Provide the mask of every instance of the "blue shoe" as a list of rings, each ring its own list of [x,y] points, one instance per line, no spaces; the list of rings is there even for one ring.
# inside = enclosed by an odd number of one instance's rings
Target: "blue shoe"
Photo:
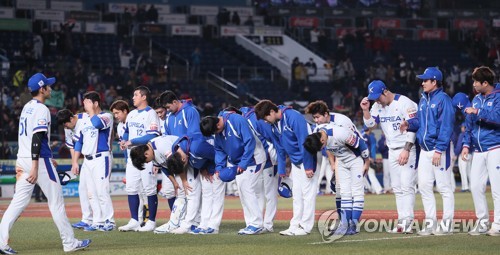
[[[102,231],[104,230],[100,230],[105,226],[101,225],[91,225],[89,226],[84,228],[84,231],[90,232],[99,230]]]
[[[108,221],[110,220],[106,220],[105,224],[100,228],[97,230],[102,231],[111,231],[115,229],[115,223],[113,222]]]
[[[84,229],[86,227],[90,226],[90,225],[82,221],[80,221],[80,222],[72,224],[72,227],[78,229]]]
[[[198,235],[196,234],[201,234],[201,232],[205,231],[205,230],[201,228],[197,228],[193,230],[192,230],[189,232],[187,233]]]
[[[261,231],[262,233],[262,228],[258,228],[253,226],[247,226],[246,228],[239,231],[238,234],[243,235],[251,235],[260,234]]]
[[[350,224],[346,233],[346,235],[354,235],[358,234],[356,227],[356,225],[354,224]]]
[[[0,249],[0,254],[17,254],[17,251],[13,250],[10,246],[6,245],[5,247]]]
[[[64,251],[67,252],[72,252],[84,249],[88,247],[90,245],[91,241],[90,239],[86,239],[84,240],[78,241],[78,245],[74,248],[70,250]]]
[[[349,228],[348,224],[340,223],[340,224],[335,230],[334,232],[333,230],[333,235],[342,235],[340,236],[346,235],[346,232],[347,234]]]
[[[206,228],[208,229],[204,229],[203,232],[199,233],[202,234],[218,234],[218,230],[216,230],[212,228]]]

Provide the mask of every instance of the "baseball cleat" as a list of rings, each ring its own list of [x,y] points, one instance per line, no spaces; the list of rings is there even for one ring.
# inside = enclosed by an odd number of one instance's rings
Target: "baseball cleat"
[[[114,222],[110,222],[109,220],[106,220],[105,224],[100,228],[97,230],[102,231],[104,231],[105,232],[114,230],[116,226]]]
[[[170,232],[170,233],[175,234],[185,234],[189,232],[190,230],[191,229],[183,228],[184,227],[180,227],[175,229],[171,231]]]
[[[280,231],[280,235],[289,236],[293,236],[294,234],[294,229],[290,228],[287,229],[282,231]]]
[[[140,232],[150,232],[155,230],[156,226],[156,222],[154,221],[149,220],[149,222],[148,220],[144,226],[139,228],[137,231]]]
[[[125,225],[118,228],[118,230],[123,232],[132,231],[136,231],[140,228],[140,224],[137,220],[133,219],[129,219],[131,220]]]
[[[85,240],[78,241],[78,242],[77,246],[70,250],[65,250],[65,252],[74,252],[80,250],[82,250],[86,248],[90,245],[91,241],[90,239],[83,239]]]
[[[433,229],[429,228],[425,228],[417,232],[417,235],[424,236],[428,236],[432,234],[433,234],[434,230],[433,232]]]
[[[202,228],[198,228],[200,227],[197,228],[188,232],[190,234],[196,235],[201,234],[202,231],[206,231]]]
[[[87,232],[90,232],[99,230],[105,226],[102,225],[91,225],[89,226],[84,228],[83,230]]]
[[[333,235],[346,235],[349,229],[349,225],[344,223],[341,223],[336,229],[333,233]]]
[[[310,234],[306,232],[303,228],[300,227],[293,232],[294,236],[304,236]]]
[[[203,235],[218,234],[219,232],[219,231],[212,228],[206,228],[208,229],[204,229],[199,233]]]
[[[274,232],[273,227],[268,228],[264,227],[261,233],[263,234],[266,233],[273,233]]]
[[[263,228],[256,227],[252,226],[247,226],[246,228],[242,229],[237,233],[240,235],[254,235],[259,234],[261,233]]]
[[[486,234],[488,231],[490,224],[489,222],[485,221],[483,221],[479,220],[471,231],[468,232],[468,234],[474,236],[478,236],[482,234]]]
[[[500,236],[500,230],[491,228],[487,233],[486,231],[486,235],[491,236]]]
[[[177,226],[174,226],[169,223],[166,223],[157,228],[153,231],[156,234],[162,234],[171,233],[169,232],[177,228]]]
[[[13,250],[10,246],[6,245],[5,247],[0,248],[0,254],[17,254],[17,251]]]
[[[359,233],[357,230],[357,228],[356,224],[350,224],[346,233],[346,235],[355,235]]]
[[[80,221],[80,222],[72,224],[72,227],[78,229],[84,229],[86,227],[90,226],[89,224],[82,221]]]

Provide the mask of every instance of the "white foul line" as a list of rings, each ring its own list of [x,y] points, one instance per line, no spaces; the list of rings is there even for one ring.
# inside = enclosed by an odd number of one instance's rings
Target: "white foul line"
[[[366,239],[347,240],[343,240],[331,242],[318,242],[310,243],[308,244],[315,245],[323,244],[336,243],[347,243],[358,242],[373,241],[388,240],[407,239],[419,238],[430,237],[437,237],[433,235],[426,236],[422,236],[414,235],[413,236],[393,237],[376,238]]]

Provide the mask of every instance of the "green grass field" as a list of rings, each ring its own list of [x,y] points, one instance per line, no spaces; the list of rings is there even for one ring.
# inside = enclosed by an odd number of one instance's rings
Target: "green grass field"
[[[275,226],[275,233],[252,236],[237,236],[237,231],[244,226],[244,221],[231,221],[223,220],[219,234],[208,236],[178,235],[156,235],[152,233],[125,233],[116,231],[108,232],[84,232],[80,230],[74,231],[77,238],[92,238],[93,244],[81,254],[142,254],[215,254],[219,255],[232,254],[326,254],[334,253],[343,254],[441,254],[499,254],[500,242],[500,237],[479,236],[473,237],[463,233],[456,233],[451,236],[440,236],[420,237],[416,235],[393,235],[385,233],[370,233],[362,232],[355,236],[344,237],[331,243],[324,243],[316,227],[311,235],[299,237],[288,237],[280,236],[278,232],[288,227],[289,221],[276,221]],[[21,254],[62,254],[62,245],[56,228],[50,218],[33,218],[21,217],[15,224],[11,232],[10,245]],[[375,196],[371,195],[366,197],[366,210],[394,210],[394,197],[390,195]],[[470,193],[456,193],[456,210],[474,210]],[[317,201],[317,210],[328,210],[332,208],[333,196],[320,196]],[[226,209],[241,209],[239,199],[226,199]],[[291,210],[291,199],[279,199],[279,210]],[[422,210],[421,199],[418,195],[416,210]],[[121,225],[126,223],[128,219],[119,219],[116,224]],[[491,193],[487,194],[491,210]],[[0,205],[5,205],[10,201],[0,201]],[[159,224],[163,223],[166,219],[158,219]],[[79,219],[71,219],[73,223]],[[115,199],[124,199],[124,197],[119,197]],[[74,198],[67,201],[75,201]]]

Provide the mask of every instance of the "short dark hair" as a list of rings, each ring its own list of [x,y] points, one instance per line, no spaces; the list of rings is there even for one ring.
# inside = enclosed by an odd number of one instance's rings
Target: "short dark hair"
[[[210,136],[214,134],[217,130],[217,124],[219,120],[219,118],[214,116],[207,116],[203,118],[200,123],[200,129],[201,133],[205,136]]]
[[[151,92],[149,88],[145,86],[139,86],[133,91],[140,91],[140,92],[142,96],[146,96],[146,101],[149,103],[150,102]]]
[[[229,106],[225,108],[224,111],[231,111],[237,113],[237,114],[242,115],[242,113],[239,109],[234,106]]]
[[[494,71],[490,68],[486,66],[481,66],[475,68],[472,74],[472,79],[481,83],[486,82],[490,85],[493,86],[495,86],[495,75]]]
[[[93,91],[89,91],[91,92],[88,92],[83,95],[83,99],[90,99],[92,102],[93,103],[97,102],[99,105],[100,107],[101,101],[100,95],[97,92]]]
[[[316,132],[307,136],[303,144],[304,148],[310,153],[312,154],[316,154],[319,150],[320,151],[323,145],[321,142],[321,134],[320,132]]]
[[[130,157],[132,161],[134,167],[135,167],[140,170],[144,170],[145,169],[144,165],[146,162],[145,152],[148,150],[148,145],[138,145],[140,146],[133,147],[130,151]]]
[[[161,97],[157,97],[154,101],[153,105],[153,109],[165,108],[166,107],[162,104],[161,103]]]
[[[74,115],[69,109],[63,109],[59,111],[58,111],[56,115],[56,117],[58,125],[63,125],[66,123],[71,121],[71,117],[75,116]]]
[[[170,104],[174,101],[177,100],[177,101],[179,100],[177,96],[173,91],[167,90],[160,94],[160,103],[163,105]]]
[[[270,115],[271,110],[274,110],[276,113],[278,110],[278,108],[276,104],[275,105],[272,101],[265,99],[267,100],[262,100],[257,103],[254,108],[254,110],[256,114],[257,119],[264,119],[266,115],[267,116]]]
[[[116,109],[120,111],[126,111],[128,114],[130,111],[129,106],[127,102],[123,100],[115,100],[110,107],[110,111],[113,111],[113,109]]]
[[[318,113],[322,115],[326,114],[324,113],[329,113],[329,109],[327,105],[324,101],[321,100],[317,100],[317,101],[310,103],[305,109],[305,113],[313,115]]]
[[[186,171],[186,170],[188,166],[187,162],[185,165],[182,161],[181,153],[177,152],[168,157],[166,162],[168,171],[173,174],[176,175],[178,175]]]

